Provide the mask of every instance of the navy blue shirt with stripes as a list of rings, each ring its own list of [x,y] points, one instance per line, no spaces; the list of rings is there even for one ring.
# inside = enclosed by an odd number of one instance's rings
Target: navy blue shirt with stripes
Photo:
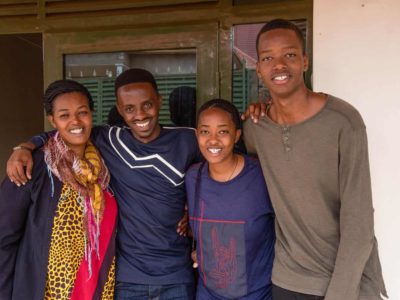
[[[177,224],[183,215],[186,198],[184,179],[186,171],[190,165],[200,160],[201,156],[199,152],[194,129],[186,128],[162,127],[160,134],[155,140],[145,144],[134,138],[129,127],[110,127],[105,125],[93,128],[91,137],[92,141],[99,150],[111,174],[111,187],[116,197],[119,208],[119,221],[117,239],[117,281],[139,284],[152,284],[156,285],[189,283],[193,281],[190,253],[190,246],[187,238],[179,235],[176,231]],[[40,146],[46,138],[46,133],[35,137],[31,140],[36,146]]]

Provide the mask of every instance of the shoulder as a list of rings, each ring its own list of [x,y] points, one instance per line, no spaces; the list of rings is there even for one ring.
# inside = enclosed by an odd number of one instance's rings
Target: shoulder
[[[160,136],[160,141],[163,143],[170,143],[180,148],[178,149],[183,152],[187,151],[192,152],[196,152],[198,147],[197,144],[197,140],[194,128],[184,127],[162,127],[162,132]]]
[[[245,158],[249,166],[255,169],[261,170],[261,165],[259,160],[258,157],[251,156],[247,155],[245,155]]]
[[[328,101],[326,107],[326,111],[332,113],[346,123],[351,126],[352,129],[356,129],[365,128],[365,125],[361,115],[356,108],[346,101],[331,95],[328,95]]]
[[[186,177],[189,178],[193,178],[197,177],[199,170],[203,164],[202,162],[198,163],[197,163],[190,166],[186,173]]]
[[[245,155],[244,154],[245,163],[245,167],[246,174],[263,178],[262,174],[262,170],[260,162],[258,158],[256,157]]]
[[[107,133],[112,129],[124,128],[121,126],[122,127],[116,126],[111,126],[107,124],[104,124],[102,125],[93,126],[91,134],[93,136],[95,136]]]
[[[44,161],[44,154],[41,148],[33,151],[32,154],[33,163],[32,174],[32,179],[28,181],[25,185],[19,187],[15,184],[6,176],[3,181],[1,185],[1,193],[5,194],[9,193],[15,197],[25,193],[29,193],[33,185],[35,185],[39,178],[43,178],[43,176],[47,170],[46,165]]]
[[[203,163],[204,162],[198,162],[200,163],[196,163],[192,165],[191,165],[187,171],[187,174],[193,174],[198,172]]]
[[[190,127],[176,127],[164,126],[162,127],[165,132],[166,135],[172,135],[177,136],[190,137],[195,138],[195,129]]]
[[[47,172],[47,169],[46,164],[44,158],[44,153],[43,148],[41,148],[34,150],[32,153],[33,164],[32,175],[35,176],[33,177],[38,176],[44,172]]]
[[[247,118],[243,123],[243,129],[246,131],[250,129],[255,127],[257,124],[253,122],[250,118]]]

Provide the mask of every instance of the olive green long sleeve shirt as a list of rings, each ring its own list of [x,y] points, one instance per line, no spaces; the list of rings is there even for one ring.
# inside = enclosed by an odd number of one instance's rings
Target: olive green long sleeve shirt
[[[381,299],[380,294],[386,295],[375,239],[366,129],[360,114],[348,103],[332,96],[328,96],[327,103],[317,114],[305,121],[291,126],[280,126],[267,117],[263,118],[256,124],[250,121],[245,122],[244,129],[245,142],[249,152],[257,153],[260,160],[276,215],[276,255],[274,263],[272,279],[274,284],[286,289],[302,293],[325,296],[325,300]]]

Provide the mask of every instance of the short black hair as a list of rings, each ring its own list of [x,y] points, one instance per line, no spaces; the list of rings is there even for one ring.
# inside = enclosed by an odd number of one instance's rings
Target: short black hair
[[[144,69],[136,68],[132,68],[123,72],[116,78],[115,83],[115,95],[117,98],[117,92],[119,88],[128,84],[135,83],[144,83],[146,82],[151,84],[157,94],[159,95],[157,84],[153,75],[153,74],[148,71]]]
[[[115,104],[110,110],[108,114],[107,123],[108,125],[113,126],[127,126],[126,122],[125,121],[118,111],[117,107]]]
[[[228,101],[224,99],[217,98],[208,101],[203,104],[200,108],[197,115],[197,122],[198,122],[200,114],[206,110],[212,108],[218,108],[228,113],[231,117],[235,125],[236,129],[242,129],[242,123],[239,112],[233,103]]]
[[[51,83],[47,88],[44,94],[43,101],[45,111],[47,115],[53,115],[53,109],[54,101],[59,95],[76,92],[83,94],[88,100],[89,107],[92,112],[94,109],[94,104],[93,99],[90,93],[86,87],[80,83],[73,80],[62,79],[64,80],[57,80]]]
[[[180,86],[174,89],[173,89],[169,96],[169,104],[170,118],[174,125],[178,126],[191,127],[195,127],[196,121],[196,89],[192,87],[186,86]]]
[[[257,55],[258,53],[258,49],[260,36],[264,33],[275,29],[286,29],[294,31],[300,42],[302,47],[303,54],[306,54],[306,43],[305,39],[301,30],[298,26],[291,22],[287,20],[283,19],[274,19],[265,24],[260,30],[257,36],[256,41],[256,45]]]

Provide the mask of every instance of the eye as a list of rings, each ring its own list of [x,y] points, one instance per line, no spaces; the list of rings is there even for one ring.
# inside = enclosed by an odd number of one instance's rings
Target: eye
[[[264,56],[266,57],[261,57],[261,61],[264,62],[271,61],[273,58],[270,56]]]
[[[297,56],[296,53],[288,53],[287,52],[286,57],[291,58],[295,58]]]
[[[85,116],[89,114],[89,112],[85,110],[86,111],[82,111],[78,112],[78,115],[81,116]]]
[[[134,112],[134,108],[131,106],[126,106],[128,107],[124,107],[126,108],[124,109],[126,113],[130,113]]]
[[[63,119],[67,119],[69,116],[70,115],[65,113],[58,116],[60,117],[58,118]]]
[[[219,133],[220,135],[224,135],[229,134],[229,131],[227,130],[220,130]]]
[[[200,136],[201,135],[205,135],[209,134],[209,131],[204,129],[200,130],[199,131]]]
[[[145,104],[144,102],[143,109],[145,111],[146,111],[152,108],[152,106],[153,106],[151,102],[146,102]]]

